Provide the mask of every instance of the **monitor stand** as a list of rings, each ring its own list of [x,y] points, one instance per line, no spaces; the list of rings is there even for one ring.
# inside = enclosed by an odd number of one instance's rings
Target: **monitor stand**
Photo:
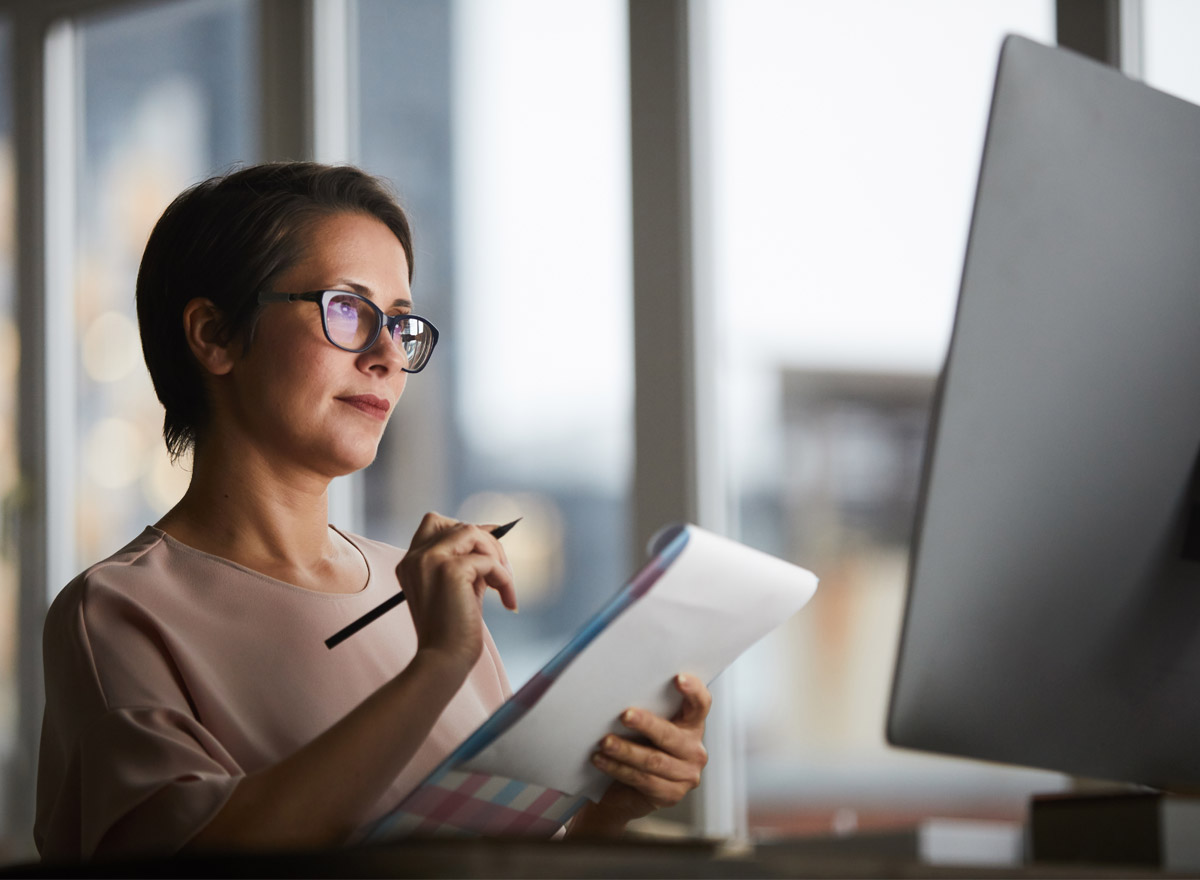
[[[1174,794],[1149,790],[1107,792],[1080,792],[1035,796],[1031,802],[1029,829],[1030,860],[1034,863],[1061,862],[1147,866],[1167,871],[1195,872],[1200,869],[1200,796]]]

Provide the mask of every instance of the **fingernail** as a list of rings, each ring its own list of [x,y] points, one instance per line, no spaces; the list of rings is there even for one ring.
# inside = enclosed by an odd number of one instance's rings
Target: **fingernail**
[[[676,682],[679,687],[685,689],[689,689],[691,685],[690,677],[682,674],[676,675]]]
[[[622,723],[627,724],[637,723],[637,713],[631,709],[626,711],[622,714],[621,719]]]
[[[602,740],[601,745],[602,750],[609,752],[613,751],[616,746],[616,740],[612,735],[608,735]]]
[[[600,766],[604,766],[606,758],[600,753],[596,753],[592,755],[592,761],[594,765]]]

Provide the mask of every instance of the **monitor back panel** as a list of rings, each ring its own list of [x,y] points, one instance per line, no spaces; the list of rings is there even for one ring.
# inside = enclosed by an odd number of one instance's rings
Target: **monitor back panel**
[[[897,745],[1167,787],[1200,782],[1200,564],[1180,557],[1200,443],[1200,109],[1080,56],[1010,36],[1001,55],[953,335],[936,402],[912,559],[909,593],[888,721],[888,740]]]

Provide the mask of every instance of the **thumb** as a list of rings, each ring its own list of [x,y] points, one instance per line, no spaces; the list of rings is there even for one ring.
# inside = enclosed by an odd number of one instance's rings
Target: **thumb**
[[[711,707],[711,693],[700,679],[691,675],[680,674],[675,677],[674,682],[676,689],[683,695],[683,702],[672,720],[677,725],[683,727],[702,727]]]

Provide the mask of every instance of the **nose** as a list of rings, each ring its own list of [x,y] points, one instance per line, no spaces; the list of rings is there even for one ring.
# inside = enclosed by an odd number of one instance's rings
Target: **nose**
[[[367,368],[381,370],[386,373],[397,372],[402,372],[408,364],[407,356],[399,344],[394,340],[386,323],[381,328],[375,343],[360,355],[368,361]]]

